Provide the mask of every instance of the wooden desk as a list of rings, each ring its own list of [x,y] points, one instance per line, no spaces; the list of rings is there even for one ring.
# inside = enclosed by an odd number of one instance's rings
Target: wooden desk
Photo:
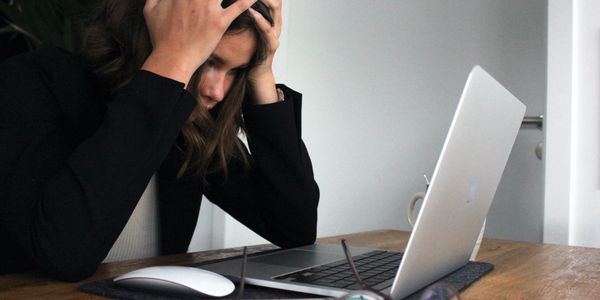
[[[495,269],[460,294],[463,299],[600,299],[600,249],[497,240],[493,239],[484,239],[477,259],[495,264]],[[0,299],[104,299],[77,291],[78,283],[66,283],[57,281],[34,272],[0,276]],[[241,254],[241,248],[201,252],[106,264],[102,264],[94,276],[85,281],[93,281],[111,277],[145,266],[165,264],[188,264],[237,255]],[[395,230],[374,231],[319,239],[318,243],[339,243],[340,238],[346,238],[350,244],[392,249],[404,249],[409,233]],[[250,248],[251,252],[269,249],[273,246],[265,245]]]

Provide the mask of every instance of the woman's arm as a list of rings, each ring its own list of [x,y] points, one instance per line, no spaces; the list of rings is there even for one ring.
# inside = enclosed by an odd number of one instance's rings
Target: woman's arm
[[[2,194],[0,205],[0,224],[8,234],[8,241],[14,242],[39,267],[64,280],[80,280],[92,274],[106,255],[126,223],[152,175],[157,169],[174,142],[180,130],[196,103],[192,96],[183,89],[184,84],[141,70],[104,110],[87,111],[89,116],[101,120],[89,136],[74,142],[69,132],[90,125],[83,117],[82,124],[69,124],[69,114],[76,110],[76,103],[99,102],[93,90],[86,90],[85,73],[62,55],[46,55],[42,62],[33,62],[26,57],[4,63],[0,72],[0,92],[3,108],[0,113],[0,190]],[[54,70],[45,70],[44,61],[51,61],[60,67]]]
[[[291,247],[313,243],[316,237],[317,215],[317,208],[319,197],[319,190],[314,178],[311,162],[306,148],[301,138],[301,95],[281,85],[286,97],[286,101],[264,105],[248,105],[244,107],[244,117],[247,127],[248,140],[252,159],[249,172],[245,172],[243,164],[239,161],[234,161],[230,164],[228,182],[224,185],[220,184],[220,178],[209,178],[210,185],[205,192],[207,198],[254,231],[276,245],[283,247]]]

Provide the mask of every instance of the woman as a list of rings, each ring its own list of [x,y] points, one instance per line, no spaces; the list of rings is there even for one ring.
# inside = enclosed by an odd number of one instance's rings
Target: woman
[[[89,30],[82,56],[73,56],[55,48],[11,58],[0,65],[0,144],[0,233],[4,246],[0,248],[1,274],[39,268],[62,280],[75,281],[91,275],[106,256],[126,224],[152,176],[157,174],[160,254],[185,252],[192,236],[203,195],[257,233],[279,246],[290,247],[315,242],[318,194],[309,157],[300,135],[300,95],[282,85],[275,86],[272,64],[281,28],[280,0],[189,1],[177,0],[106,0]],[[247,133],[251,156],[236,136],[241,128]]]

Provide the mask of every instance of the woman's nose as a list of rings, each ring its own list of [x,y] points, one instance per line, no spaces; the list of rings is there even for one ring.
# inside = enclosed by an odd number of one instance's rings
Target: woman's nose
[[[219,102],[223,100],[225,92],[225,86],[224,88],[225,80],[225,75],[220,72],[212,70],[210,70],[202,76],[200,84],[201,94],[206,97],[213,101]]]

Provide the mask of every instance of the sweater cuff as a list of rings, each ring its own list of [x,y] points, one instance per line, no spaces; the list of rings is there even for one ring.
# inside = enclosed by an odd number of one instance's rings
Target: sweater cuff
[[[282,101],[269,104],[251,104],[247,102],[243,107],[243,114],[247,129],[250,134],[259,132],[264,130],[281,133],[292,130],[296,132],[299,139],[301,136],[301,113],[301,94],[289,88],[284,85],[278,84],[277,88],[282,90],[285,96],[285,101]]]

